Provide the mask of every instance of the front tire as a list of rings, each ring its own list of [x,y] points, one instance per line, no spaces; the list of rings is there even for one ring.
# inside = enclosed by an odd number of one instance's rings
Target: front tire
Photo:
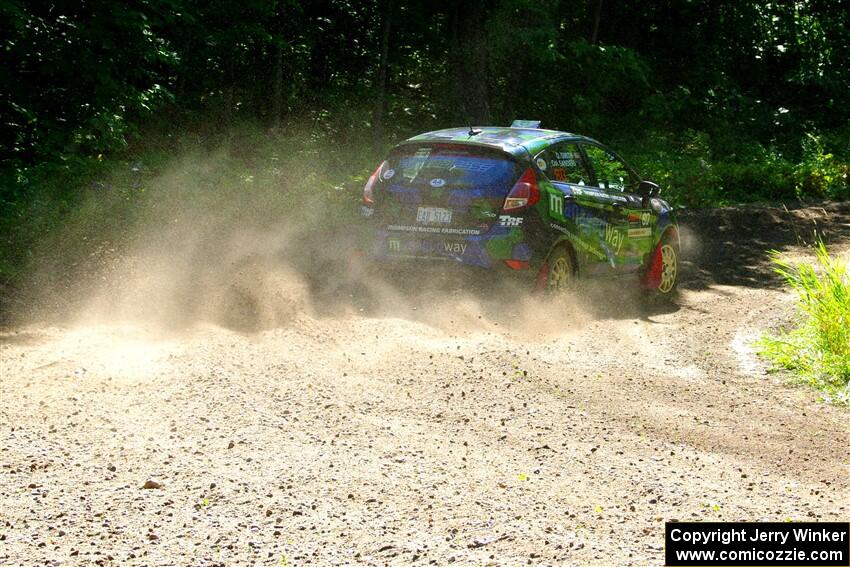
[[[668,233],[663,236],[658,246],[658,250],[661,263],[658,287],[653,289],[647,290],[645,294],[646,298],[651,301],[670,302],[676,295],[678,286],[681,267],[680,256],[680,250],[676,242],[675,238]]]
[[[675,244],[668,238],[662,239],[661,248],[662,266],[661,281],[658,289],[658,293],[664,296],[669,296],[675,293],[678,284],[679,268],[679,253]]]

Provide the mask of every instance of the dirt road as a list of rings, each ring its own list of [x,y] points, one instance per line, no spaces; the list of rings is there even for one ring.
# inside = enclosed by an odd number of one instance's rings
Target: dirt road
[[[786,385],[781,376],[766,374],[749,343],[763,329],[787,318],[793,303],[765,265],[764,250],[777,247],[796,255],[796,234],[809,234],[814,220],[839,249],[850,240],[850,205],[792,210],[754,208],[691,214],[684,219],[689,258],[678,304],[646,313],[627,299],[553,306],[523,300],[494,302],[468,295],[427,296],[365,311],[355,305],[293,310],[270,328],[248,332],[203,322],[172,332],[138,323],[13,327],[0,336],[0,564],[197,565],[461,564],[478,565],[662,565],[664,520],[847,520],[850,515],[850,413],[818,402],[813,391]]]

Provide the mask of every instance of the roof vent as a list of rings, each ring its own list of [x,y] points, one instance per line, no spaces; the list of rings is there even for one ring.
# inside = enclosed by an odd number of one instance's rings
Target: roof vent
[[[511,128],[524,128],[539,129],[540,127],[541,121],[537,120],[514,120],[511,125]]]

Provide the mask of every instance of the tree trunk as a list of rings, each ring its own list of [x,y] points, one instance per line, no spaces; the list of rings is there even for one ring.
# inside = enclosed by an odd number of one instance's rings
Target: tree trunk
[[[598,0],[596,1],[591,39],[590,42],[595,45],[598,40],[598,34],[601,16],[601,13],[603,0]]]
[[[488,87],[488,62],[485,32],[488,2],[484,0],[454,0],[450,21],[450,46],[449,61],[452,99],[457,119],[464,125],[489,125],[491,121]]]
[[[374,146],[376,152],[380,152],[383,143],[385,106],[388,66],[389,42],[394,4],[394,0],[385,0],[383,7],[384,15],[381,42],[380,60],[377,77],[376,94],[376,103],[373,122]]]
[[[224,119],[225,124],[230,128],[234,121],[235,87],[235,74],[234,65],[235,56],[232,55],[227,58],[225,65],[225,75],[226,77]]]
[[[281,44],[276,47],[275,60],[275,73],[273,82],[272,119],[272,126],[276,128],[280,126],[282,120],[283,76],[283,49]]]
[[[283,10],[278,1],[274,14],[276,37],[274,64],[275,65],[274,72],[272,90],[272,126],[277,129],[282,122],[283,112],[283,88],[284,66],[283,33],[282,27],[283,17]]]

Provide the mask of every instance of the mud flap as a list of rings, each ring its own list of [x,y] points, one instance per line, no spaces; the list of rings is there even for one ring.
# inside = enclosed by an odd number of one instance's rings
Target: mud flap
[[[662,263],[661,242],[659,242],[652,254],[652,259],[648,268],[642,277],[641,288],[648,290],[655,290],[660,286],[662,273]]]
[[[534,292],[541,292],[545,291],[548,281],[548,273],[549,269],[548,265],[548,261],[544,261],[541,267],[536,276],[535,281]]]

